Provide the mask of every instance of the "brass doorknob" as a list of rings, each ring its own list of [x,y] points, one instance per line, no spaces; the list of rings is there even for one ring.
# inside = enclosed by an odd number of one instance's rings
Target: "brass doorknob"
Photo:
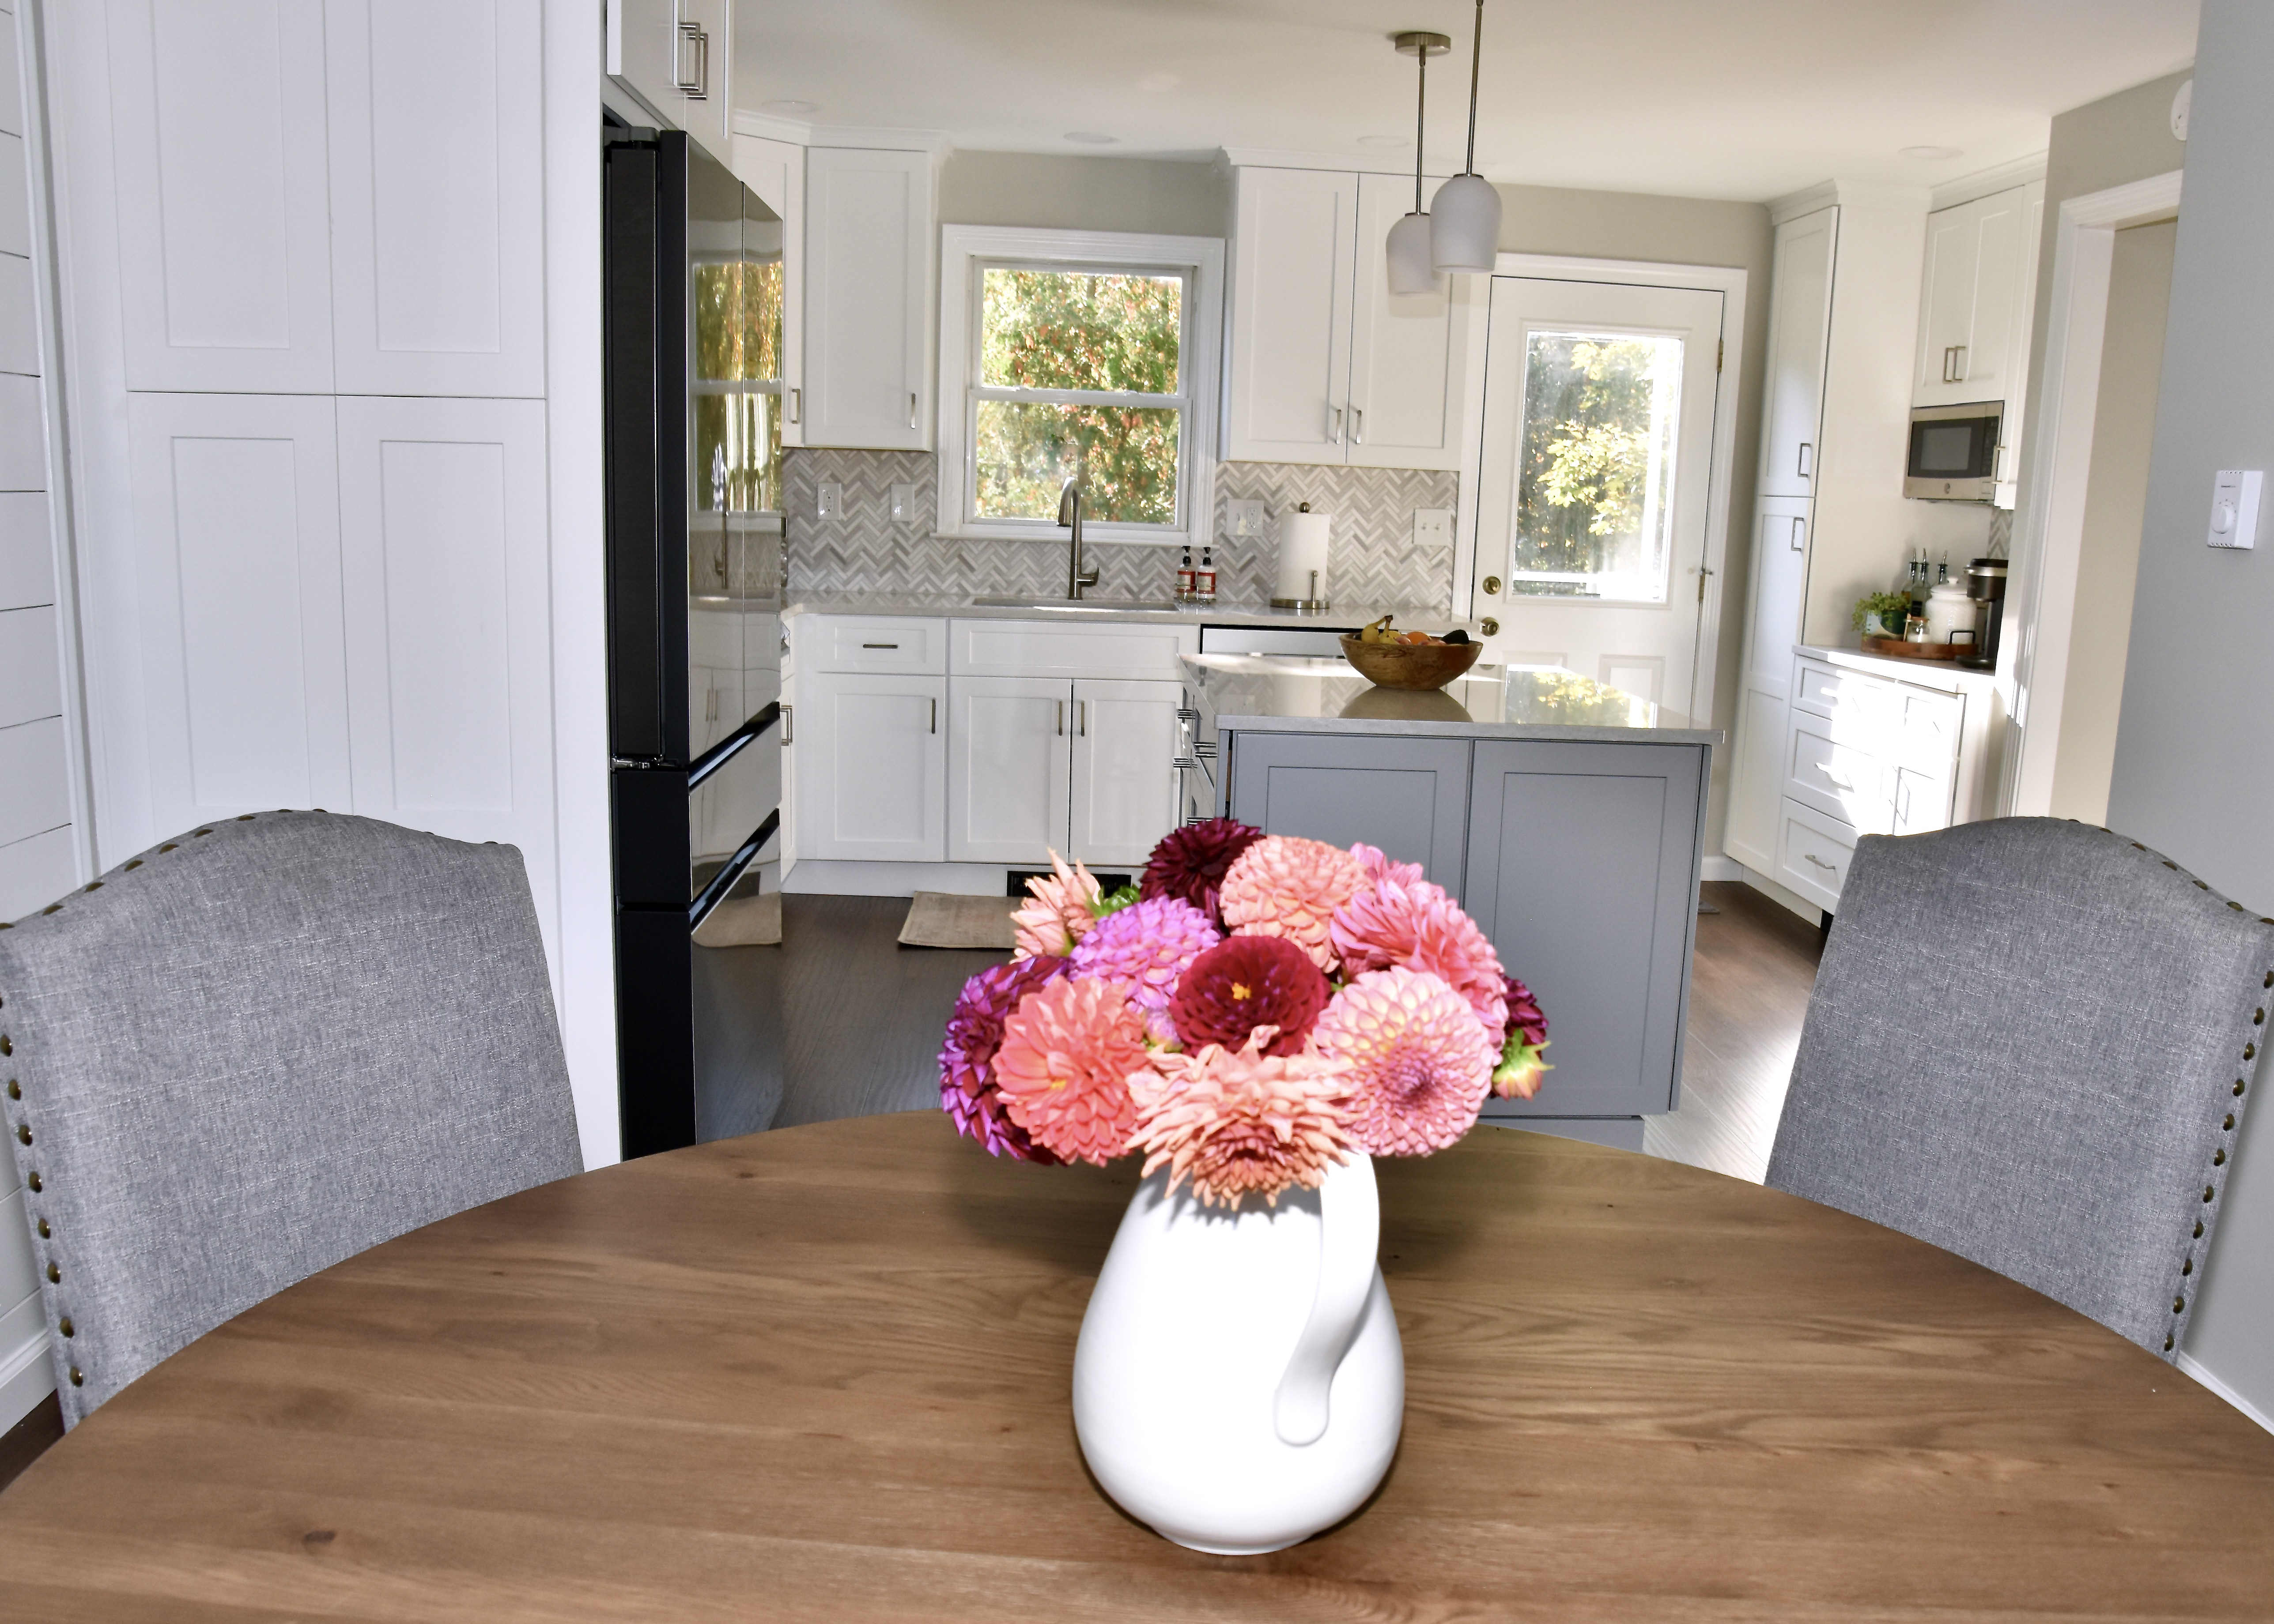
[[[1487,617],[1480,621],[1480,627],[1483,633],[1487,637],[1495,636],[1500,632],[1500,625],[1496,619]]]
[[[1487,595],[1495,595],[1500,592],[1502,585],[1501,578],[1495,575],[1488,575],[1483,580],[1482,588]]]

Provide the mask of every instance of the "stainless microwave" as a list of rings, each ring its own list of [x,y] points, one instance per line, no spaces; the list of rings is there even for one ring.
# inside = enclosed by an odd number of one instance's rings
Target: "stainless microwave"
[[[1988,402],[1915,409],[1911,411],[1904,494],[1909,498],[1988,503],[1994,500],[2001,440],[2003,402]]]

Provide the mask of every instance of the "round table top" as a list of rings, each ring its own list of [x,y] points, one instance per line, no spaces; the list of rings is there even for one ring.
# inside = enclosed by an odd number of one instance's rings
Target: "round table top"
[[[2176,1370],[2068,1310],[1967,1261],[1843,1214],[1685,1166],[1525,1132],[1484,1130],[1432,1160],[1381,1162],[1382,1258],[1408,1360],[1405,1434],[1389,1478],[1369,1507],[1314,1540],[1266,1557],[1215,1558],[1175,1546],[1117,1511],[1086,1477],[1069,1418],[1071,1357],[1082,1311],[1136,1173],[995,1162],[930,1113],[800,1127],[651,1158],[541,1187],[404,1236],[308,1279],[200,1341],[114,1397],[0,1496],[0,1591],[24,1619],[508,1620],[1471,1617],[1875,1620],[2263,1618],[2274,1605],[2274,1439]]]

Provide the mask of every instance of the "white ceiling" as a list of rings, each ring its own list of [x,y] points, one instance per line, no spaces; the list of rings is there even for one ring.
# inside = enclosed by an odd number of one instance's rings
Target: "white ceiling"
[[[1480,169],[1500,181],[1763,200],[1826,178],[1933,184],[2044,149],[2052,115],[2187,65],[2194,53],[2200,0],[1487,0],[1479,151]],[[734,102],[820,124],[938,130],[959,149],[1203,157],[1221,147],[1267,147],[1411,162],[1415,66],[1386,37],[1399,28],[1429,28],[1455,37],[1454,53],[1431,62],[1430,170],[1457,169],[1465,127],[1472,5],[1459,0],[779,0],[737,7]],[[1899,149],[1919,145],[1958,149],[1954,159],[1904,158]],[[1111,146],[1067,140],[1070,131],[1117,138]],[[764,103],[810,102],[811,112]]]

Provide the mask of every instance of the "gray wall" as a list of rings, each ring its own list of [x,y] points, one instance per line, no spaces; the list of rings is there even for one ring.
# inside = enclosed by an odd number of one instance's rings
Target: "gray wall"
[[[2255,912],[2274,915],[2274,844],[2269,825],[2274,790],[2274,537],[2265,515],[2257,552],[2214,551],[2205,545],[2212,476],[2220,468],[2274,468],[2274,303],[2267,274],[2274,263],[2274,198],[2266,186],[2266,154],[2274,151],[2274,102],[2263,88],[2274,71],[2274,10],[2259,0],[2205,0],[2141,559],[2110,804],[2110,826],[2161,850]],[[2266,1416],[2274,1416],[2274,1112],[2259,1104],[2246,1114],[2242,1142],[2186,1352]]]
[[[946,158],[938,176],[938,218],[943,223],[1099,230],[1224,237],[1229,235],[1229,176],[1213,163],[1127,157],[1101,157],[957,151]]]

